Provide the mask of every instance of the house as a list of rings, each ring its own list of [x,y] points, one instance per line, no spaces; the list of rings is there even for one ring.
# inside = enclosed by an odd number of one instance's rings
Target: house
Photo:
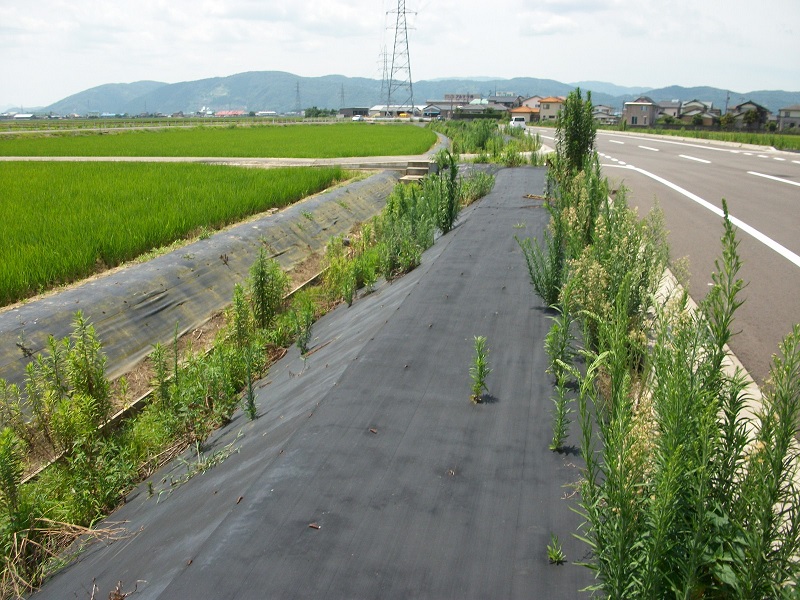
[[[521,106],[522,102],[524,98],[509,92],[505,92],[503,93],[498,93],[494,95],[490,95],[487,99],[489,103],[503,105],[507,110]]]
[[[681,108],[681,100],[672,100],[670,101],[659,101],[657,104],[657,118],[662,116],[669,117],[676,119],[680,116]]]
[[[542,98],[540,101],[540,121],[544,122],[549,121],[555,121],[563,105],[564,99],[560,97],[551,96],[551,97]]]
[[[540,113],[540,108],[535,108],[523,105],[512,109],[509,112],[512,118],[521,116],[525,119],[525,123],[528,124],[539,121]]]
[[[493,118],[502,119],[507,118],[509,108],[504,105],[492,102],[487,99],[476,99],[467,104],[461,105],[454,110],[454,118],[472,118],[485,116]]]
[[[752,101],[747,101],[731,108],[729,112],[733,117],[735,126],[738,128],[758,129],[765,125],[770,119],[772,115],[771,111],[760,105]]]
[[[415,105],[414,106],[408,105],[375,105],[369,109],[369,116],[373,118],[406,118],[410,116],[418,117],[422,115],[425,106]]]
[[[592,107],[592,116],[594,121],[601,125],[607,125],[612,126],[617,125],[620,119],[619,115],[615,113],[612,107],[604,105],[597,105]]]
[[[369,115],[369,107],[344,107],[339,109],[338,116],[344,119],[350,119],[354,116],[360,116],[365,117]],[[256,113],[256,116],[262,116],[262,112],[265,113],[263,116],[272,116],[270,113],[273,111],[261,111]]]
[[[523,100],[520,106],[526,106],[532,108],[540,109],[540,103],[543,97],[536,95],[530,97]]]
[[[624,103],[623,116],[623,120],[627,126],[638,127],[647,127],[652,126],[656,119],[658,112],[658,107],[653,100],[646,96],[642,96],[633,101]]]
[[[798,104],[779,109],[777,125],[779,131],[787,131],[800,128],[800,104]]]

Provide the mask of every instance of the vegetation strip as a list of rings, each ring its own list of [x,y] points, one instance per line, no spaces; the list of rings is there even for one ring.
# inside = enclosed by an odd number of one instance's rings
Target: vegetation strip
[[[422,154],[431,148],[436,141],[436,135],[429,129],[402,124],[369,125],[361,123],[317,125],[226,127],[199,127],[182,129],[130,130],[115,132],[89,132],[39,135],[0,136],[0,156],[85,156],[120,157],[131,156],[154,157],[225,157],[246,158],[251,157],[324,158],[406,155]]]
[[[717,261],[709,294],[694,313],[685,292],[657,296],[668,259],[665,232],[656,211],[642,221],[627,205],[623,189],[610,200],[607,181],[600,178],[589,99],[583,100],[578,89],[568,97],[557,124],[557,155],[551,162],[550,228],[543,241],[520,241],[534,288],[558,312],[546,342],[556,386],[552,450],[561,452],[570,412],[577,412],[585,470],[579,489],[581,510],[586,522],[578,535],[591,549],[587,566],[596,571],[597,583],[591,588],[609,598],[765,598],[794,597],[800,574],[800,487],[796,480],[800,450],[796,442],[800,418],[800,325],[796,325],[779,348],[760,407],[747,394],[747,382],[740,370],[723,369],[744,282],[738,277],[741,261],[734,227],[723,200],[722,257]]]

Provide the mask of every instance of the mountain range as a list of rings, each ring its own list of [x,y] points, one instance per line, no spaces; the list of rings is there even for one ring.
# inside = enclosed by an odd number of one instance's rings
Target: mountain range
[[[318,77],[303,77],[280,71],[259,71],[171,84],[153,81],[106,84],[77,93],[36,111],[37,113],[84,114],[91,112],[123,114],[159,113],[170,114],[181,111],[187,114],[194,113],[204,107],[214,110],[274,111],[284,113],[315,106],[321,108],[362,107],[385,103],[381,80],[333,75]],[[781,108],[800,103],[800,92],[773,90],[738,92],[709,87],[688,87],[674,86],[656,89],[641,87],[624,87],[597,81],[566,83],[548,79],[526,78],[502,79],[482,77],[471,79],[451,78],[413,82],[414,104],[426,104],[428,100],[443,100],[446,94],[477,94],[483,97],[507,91],[525,97],[533,96],[566,95],[576,87],[592,91],[593,104],[605,104],[621,111],[624,103],[645,94],[654,100],[700,100],[713,102],[715,107],[733,106],[748,100],[759,103],[775,113]]]

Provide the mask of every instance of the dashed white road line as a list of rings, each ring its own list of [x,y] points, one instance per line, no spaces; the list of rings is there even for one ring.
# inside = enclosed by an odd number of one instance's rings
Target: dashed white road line
[[[624,145],[624,142],[622,141],[616,140],[610,139],[612,140],[607,140],[611,143],[620,144],[620,145]]]
[[[706,164],[710,164],[712,162],[711,161],[687,155],[685,155],[681,154],[680,157],[686,159]]]
[[[756,156],[759,158],[769,158],[766,155],[760,154]]]
[[[800,182],[790,180],[773,176],[767,174],[763,174],[758,172],[749,171],[746,173],[756,176],[796,186],[800,187]]]
[[[800,256],[788,249],[751,226],[732,215],[729,215],[731,223],[743,231],[747,233],[771,249],[787,259],[796,266],[800,268]],[[723,211],[717,207],[693,193],[659,176],[642,169],[628,165],[626,168],[640,173],[657,181],[692,200],[718,216],[723,216]]]
[[[800,161],[796,160],[794,160],[791,162],[798,164],[800,164]]]
[[[747,152],[742,153],[746,156],[752,156],[752,153],[748,152]]]
[[[657,152],[661,151],[659,149],[647,146],[639,145],[639,148],[651,151]]]
[[[780,161],[782,162],[786,160],[786,159],[779,157],[773,157],[773,160]]]

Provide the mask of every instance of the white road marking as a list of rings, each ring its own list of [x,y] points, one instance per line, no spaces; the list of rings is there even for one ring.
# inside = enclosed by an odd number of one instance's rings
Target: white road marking
[[[694,161],[702,163],[709,164],[711,163],[711,161],[694,157],[692,156],[680,154],[679,157]]]
[[[613,140],[608,140],[609,142],[618,144],[623,145],[624,145],[624,143],[623,141],[615,140],[611,139]]]
[[[757,155],[758,158],[769,158],[765,155]]]
[[[752,156],[752,153],[746,152],[742,153],[746,156]]]
[[[773,157],[774,160],[778,161],[782,161],[782,162],[786,160],[786,159],[779,157]]]
[[[769,175],[751,171],[749,171],[746,173],[753,175],[788,184],[800,187],[800,182],[793,181]]]
[[[794,160],[791,162],[798,164],[800,164],[800,161],[796,160]]]
[[[658,152],[659,150],[659,149],[647,146],[640,145],[639,148],[651,151]]]
[[[623,161],[619,161],[619,164],[621,165],[625,165],[627,164]]]
[[[800,267],[800,256],[791,251],[754,228],[733,216],[729,215],[731,223],[743,231],[747,233],[794,264],[795,266]],[[694,201],[718,216],[722,217],[723,213],[722,209],[715,206],[707,201],[687,190],[659,176],[642,169],[630,166],[625,167],[640,173],[655,180]]]

